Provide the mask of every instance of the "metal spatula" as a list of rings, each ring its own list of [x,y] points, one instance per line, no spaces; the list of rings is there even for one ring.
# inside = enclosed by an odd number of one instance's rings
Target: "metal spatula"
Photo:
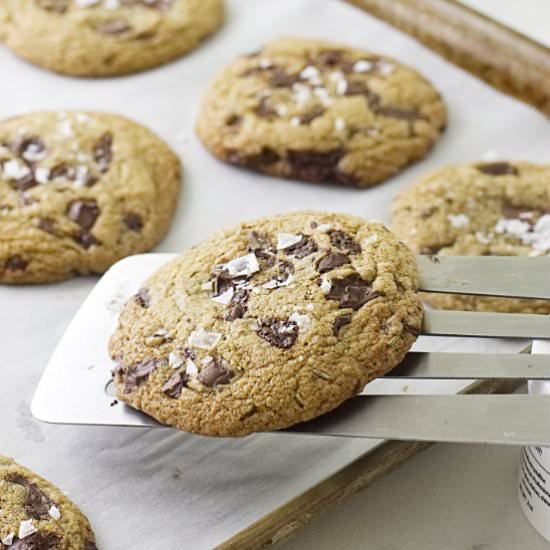
[[[537,445],[550,446],[550,395],[462,395],[431,395],[357,396],[329,414],[294,427],[290,431],[306,434],[352,437],[374,437],[386,439]],[[529,258],[511,257],[451,257],[417,256],[420,275],[419,285],[422,291],[523,298],[550,299],[550,257]],[[421,353],[410,352],[404,361],[384,378],[459,379],[548,379],[550,372],[550,354],[489,354],[429,352]],[[427,335],[450,335],[454,336],[550,339],[550,316],[545,315],[426,310],[422,334]]]
[[[477,379],[550,379],[550,355],[519,353],[475,353],[413,352],[408,353],[405,361],[384,378],[377,380],[378,395],[360,395],[350,400],[334,411],[315,420],[293,427],[289,432],[306,434],[351,437],[416,440],[550,445],[550,397],[523,395],[447,395],[464,389]],[[116,308],[138,290],[143,280],[175,254],[149,254],[126,258],[111,268],[98,283],[71,323],[50,361],[33,400],[32,412],[38,419],[57,423],[134,426],[161,426],[151,418],[113,400],[108,383],[110,370],[113,365],[106,353],[107,341],[116,324]],[[550,299],[550,257],[532,258],[502,257],[446,257],[418,256],[420,288],[424,291],[529,298]],[[424,319],[423,336],[498,337],[497,345],[491,340],[493,350],[510,349],[511,338],[550,339],[550,316],[427,310]],[[427,395],[381,395],[383,388],[401,379],[409,385],[421,379],[428,385]],[[525,341],[512,346],[518,351],[530,343]]]

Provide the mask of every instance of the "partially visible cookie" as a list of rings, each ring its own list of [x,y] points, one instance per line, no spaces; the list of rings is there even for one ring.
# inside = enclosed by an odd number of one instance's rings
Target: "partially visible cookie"
[[[388,178],[409,164],[425,156],[438,138],[446,123],[446,109],[438,92],[417,72],[385,56],[323,41],[287,38],[270,43],[257,53],[241,57],[227,66],[214,80],[204,98],[197,124],[197,133],[207,148],[217,157],[227,162],[268,174],[315,182],[334,182],[366,188]]]
[[[283,428],[325,413],[362,390],[366,383],[397,366],[421,330],[422,309],[416,290],[416,267],[412,253],[382,225],[347,215],[309,211],[285,214],[241,224],[218,233],[161,268],[124,307],[110,343],[110,355],[119,363],[114,373],[119,398],[168,425],[204,435],[239,436],[253,432]]]
[[[125,256],[151,249],[167,232],[177,201],[180,184],[180,161],[169,147],[149,130],[127,119],[112,114],[68,112],[30,113],[0,122],[0,283],[25,283],[58,281],[77,274],[100,273]]]
[[[94,535],[87,519],[69,498],[63,495],[60,490],[44,479],[11,459],[0,455],[0,550],[96,550]]]
[[[9,48],[28,61],[56,72],[80,76],[104,76],[135,72],[156,66],[177,58],[192,49],[204,38],[220,26],[223,20],[223,0],[2,0],[0,10],[0,37]]]
[[[394,202],[392,228],[416,253],[424,254],[472,256],[537,256],[550,254],[550,166],[532,164],[525,162],[481,162],[474,164],[445,167],[430,174],[414,185],[405,189]],[[550,313],[550,301],[435,294],[429,293],[423,297],[433,306],[446,309],[538,313]]]

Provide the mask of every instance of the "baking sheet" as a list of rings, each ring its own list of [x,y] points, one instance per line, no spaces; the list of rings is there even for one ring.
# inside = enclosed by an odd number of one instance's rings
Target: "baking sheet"
[[[140,75],[104,80],[78,80],[52,75],[22,62],[0,47],[0,116],[5,117],[35,109],[97,109],[120,112],[153,128],[181,154],[185,165],[185,186],[172,230],[157,251],[176,252],[202,239],[222,225],[257,216],[303,208],[328,208],[386,220],[391,197],[410,180],[445,163],[497,157],[547,161],[550,132],[547,120],[533,110],[490,89],[400,33],[337,0],[230,0],[226,28],[189,56],[170,65]],[[100,549],[123,550],[155,547],[205,549],[215,546],[339,469],[370,448],[372,442],[277,435],[259,435],[237,440],[217,440],[177,433],[170,430],[61,426],[41,424],[30,417],[29,404],[46,362],[74,313],[97,279],[83,278],[56,285],[0,288],[0,452],[8,454],[57,483],[80,505],[94,525]],[[427,159],[381,186],[365,191],[277,180],[232,169],[212,159],[202,148],[192,132],[199,95],[214,72],[237,54],[254,50],[262,43],[285,33],[332,39],[395,56],[422,71],[441,91],[450,109],[449,130]]]

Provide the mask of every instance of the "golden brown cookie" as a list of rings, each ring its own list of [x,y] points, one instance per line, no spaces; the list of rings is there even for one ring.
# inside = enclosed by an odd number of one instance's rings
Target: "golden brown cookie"
[[[73,503],[49,482],[8,458],[0,455],[0,550],[96,550],[95,539],[88,520]]]
[[[310,211],[284,214],[241,224],[218,233],[161,268],[124,307],[110,345],[110,354],[119,364],[114,373],[119,399],[169,425],[202,435],[239,436],[258,431],[280,429],[325,413],[362,390],[366,383],[394,368],[403,358],[421,328],[422,310],[416,290],[416,268],[413,254],[382,225],[348,215]]]
[[[446,123],[446,109],[438,92],[417,72],[385,56],[323,41],[287,38],[270,43],[257,53],[240,57],[224,69],[212,83],[204,98],[197,124],[197,133],[207,148],[217,157],[227,162],[268,174],[315,182],[335,182],[363,187],[371,186],[388,178],[409,164],[425,156],[438,138]]]
[[[522,162],[504,162],[500,161],[445,167],[435,171],[401,193],[394,202],[392,228],[416,253],[425,254],[473,256],[537,256],[550,254],[550,167]],[[503,298],[490,298],[429,293],[423,296],[432,306],[447,309],[535,313],[550,313],[550,301]]]
[[[204,38],[220,26],[223,19],[223,0],[2,0],[0,8],[0,39],[17,54],[31,62],[56,72],[80,76],[103,76],[130,73],[153,67],[177,58],[192,49]]]
[[[149,130],[127,119],[112,114],[73,112],[31,113],[0,122],[0,283],[25,283],[58,281],[77,274],[102,273],[116,261],[128,255],[149,250],[162,238],[168,229],[177,201],[180,185],[180,161],[167,145]]]

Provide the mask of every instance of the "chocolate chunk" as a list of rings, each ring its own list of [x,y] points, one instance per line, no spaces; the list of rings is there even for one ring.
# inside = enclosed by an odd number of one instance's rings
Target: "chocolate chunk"
[[[120,34],[130,30],[131,28],[128,22],[122,19],[109,19],[97,23],[94,27],[96,31],[106,34]]]
[[[81,245],[85,249],[87,249],[94,245],[98,244],[97,240],[91,232],[83,230],[73,236],[74,241]]]
[[[159,366],[166,363],[166,359],[146,359],[140,362],[118,371],[117,375],[122,378],[124,385],[124,392],[129,393],[133,391],[146,380],[153,371]]]
[[[98,165],[101,172],[107,172],[111,163],[112,159],[112,154],[113,136],[110,132],[106,132],[100,137],[98,141],[93,148],[93,156],[95,161]]]
[[[409,109],[391,105],[389,106],[381,106],[376,109],[375,112],[383,116],[405,120],[412,121],[419,119],[424,117],[415,109]]]
[[[37,5],[44,10],[49,11],[56,13],[61,14],[65,13],[69,6],[70,0],[36,0]]]
[[[135,302],[143,308],[149,308],[151,300],[151,299],[148,288],[143,287],[145,288],[142,288],[135,294],[133,298]]]
[[[331,244],[339,249],[344,251],[348,254],[352,255],[361,253],[361,246],[354,240],[352,236],[345,232],[340,230],[331,230],[327,233],[329,234]]]
[[[185,371],[181,369],[172,374],[172,376],[165,383],[162,388],[162,392],[169,397],[176,399],[180,397],[183,388],[186,386],[189,379]]]
[[[51,234],[54,235],[56,234],[55,230],[55,226],[56,222],[53,218],[43,218],[39,220],[37,225],[39,229]]]
[[[238,289],[234,294],[228,306],[228,309],[224,317],[224,321],[232,321],[239,318],[243,317],[247,310],[247,305],[249,298],[250,294],[250,290]]]
[[[402,320],[402,323],[404,331],[414,335],[415,336],[417,336],[421,334],[421,328],[412,326],[409,324],[404,320]]]
[[[10,181],[10,186],[14,189],[22,192],[34,187],[39,184],[35,179],[34,171],[30,170],[28,174],[16,180]]]
[[[348,324],[351,323],[352,315],[350,312],[349,314],[345,314],[338,317],[334,320],[333,325],[333,332],[334,336],[338,336],[339,333],[342,328]]]
[[[344,95],[348,96],[361,95],[365,95],[365,96],[369,95],[369,90],[367,86],[364,82],[360,81],[356,81],[352,80],[353,81],[348,81],[346,90]]]
[[[234,376],[234,373],[222,365],[222,362],[220,358],[214,358],[214,360],[199,372],[198,379],[201,383],[209,387],[215,388],[219,385],[228,384]]]
[[[345,309],[349,307],[354,310],[358,310],[366,303],[382,295],[382,294],[369,288],[363,287],[347,286],[338,306]]]
[[[77,176],[77,170],[75,166],[66,162],[62,162],[53,167],[50,171],[50,179],[64,178],[70,181],[75,181]]]
[[[230,288],[234,287],[234,281],[229,275],[228,270],[224,270],[216,274],[215,274],[213,282],[213,297],[218,296],[224,293]]]
[[[276,67],[272,70],[269,82],[269,84],[274,87],[283,87],[288,88],[300,80],[299,75],[295,74],[291,74],[287,73],[285,69],[280,67]]]
[[[139,4],[145,7],[151,8],[163,11],[167,10],[172,5],[174,0],[139,0]],[[127,0],[123,0],[123,4],[129,0]],[[135,0],[130,0],[135,3]]]
[[[271,104],[271,100],[267,97],[262,97],[257,108],[253,111],[260,117],[269,119],[277,116],[277,112]]]
[[[70,202],[67,208],[67,216],[85,230],[92,228],[96,220],[99,215],[100,211],[95,200],[83,200],[77,199]]]
[[[326,152],[320,152],[288,149],[287,154],[287,160],[290,166],[293,176],[309,181],[318,182],[325,182],[338,180],[338,164],[340,160],[344,155],[343,149],[339,148]]]
[[[227,159],[229,163],[240,165],[257,170],[261,170],[263,166],[268,166],[280,160],[280,156],[272,149],[264,146],[259,153],[251,155],[244,156],[235,151],[229,152]]]
[[[232,127],[240,125],[242,121],[242,117],[236,114],[231,114],[226,120],[226,125]]]
[[[344,308],[349,307],[356,310],[368,302],[380,296],[380,292],[373,291],[371,285],[358,274],[354,273],[341,278],[336,278],[331,280],[331,287],[329,291],[326,295],[327,299],[338,301],[340,308]]]
[[[20,474],[10,474],[5,478],[8,482],[22,486],[25,490],[25,497],[24,506],[28,515],[34,519],[38,519],[48,517],[48,512],[53,503],[51,499],[40,489],[36,483],[32,482]]]
[[[131,230],[137,232],[141,232],[143,226],[143,222],[142,217],[138,214],[134,212],[128,212],[124,218],[124,222],[127,227]]]
[[[17,271],[21,271],[26,269],[28,262],[19,255],[13,255],[6,260],[5,267],[6,270]]]
[[[308,236],[302,236],[302,239],[296,244],[286,248],[285,251],[286,254],[291,255],[298,259],[301,259],[317,251],[318,249],[316,242],[312,238]]]
[[[485,174],[494,176],[503,175],[516,175],[519,173],[517,168],[506,162],[495,162],[491,163],[486,163],[477,165],[476,168],[481,172]]]
[[[248,235],[248,243],[249,241],[248,251],[254,253],[261,264],[261,267],[272,267],[275,263],[275,249],[269,237],[261,235],[254,231],[250,231]]]
[[[279,260],[278,264],[278,268],[279,274],[275,278],[277,281],[282,282],[286,281],[290,276],[294,274],[294,266],[292,263],[285,260]]]
[[[347,255],[340,253],[330,253],[320,259],[317,263],[317,269],[319,273],[324,273],[332,270],[343,265],[350,263],[350,259]]]
[[[281,319],[268,318],[263,320],[258,320],[258,327],[256,331],[259,336],[274,346],[284,349],[290,348],[295,342],[298,336],[299,329],[297,324],[293,321]]]
[[[349,73],[353,71],[354,62],[346,57],[346,53],[342,50],[326,50],[319,53],[315,58],[315,63],[327,67],[335,69],[341,69],[345,73]]]
[[[314,106],[308,113],[303,114],[298,117],[300,124],[308,124],[316,118],[321,116],[325,113],[325,109],[320,106]]]
[[[250,231],[248,234],[248,244],[249,242],[248,251],[253,252],[257,255],[257,253],[266,251],[273,252],[275,250],[272,242],[268,236],[260,234],[255,231]]]
[[[97,550],[97,546],[91,541],[86,541],[85,545],[84,550]]]
[[[44,152],[46,148],[43,140],[39,137],[22,138],[16,141],[14,145],[15,152],[25,161],[32,163],[34,161],[32,157],[35,155],[39,155]]]
[[[13,550],[53,550],[58,548],[60,541],[59,537],[55,533],[49,532],[36,532],[22,539],[15,538],[11,546],[5,546],[6,549]]]

